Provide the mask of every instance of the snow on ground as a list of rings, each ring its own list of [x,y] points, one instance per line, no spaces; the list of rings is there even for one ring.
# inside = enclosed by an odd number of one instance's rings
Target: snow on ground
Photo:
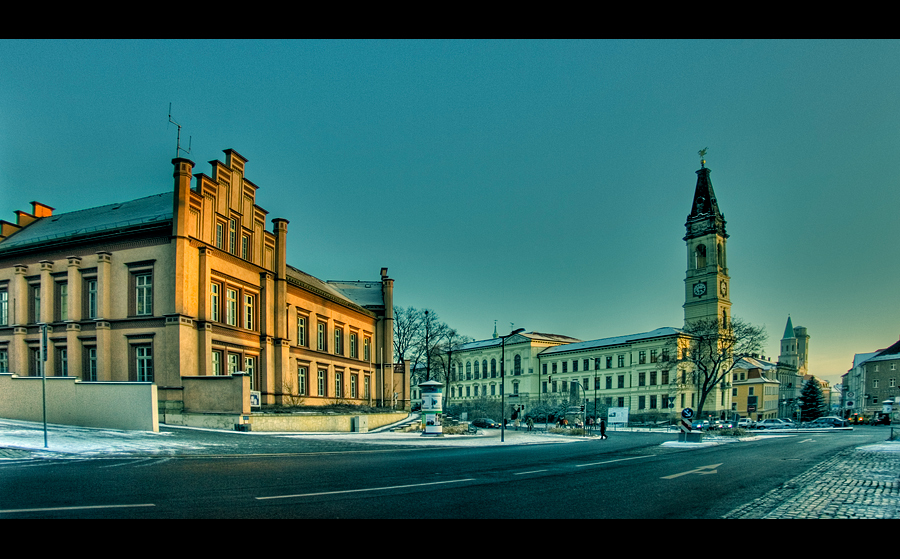
[[[42,423],[0,419],[0,459],[4,458],[2,449],[19,449],[37,451],[39,455],[73,454],[86,457],[102,456],[106,457],[139,454],[173,455],[215,451],[219,447],[227,454],[229,445],[201,442],[181,442],[172,431],[153,432],[104,429],[58,425],[48,425],[48,445],[45,449]],[[259,436],[275,436],[298,439],[330,440],[363,443],[454,447],[589,442],[593,444],[606,444],[597,437],[568,436],[534,431],[507,429],[502,444],[500,429],[479,429],[478,435],[448,435],[441,437],[429,437],[416,433],[393,432],[388,430],[366,433],[272,433],[216,431],[220,433],[229,433],[236,437]],[[747,442],[775,436],[792,436],[785,434],[765,434],[738,438],[709,436],[699,443],[668,441],[660,446],[687,450],[739,442]],[[900,452],[900,440],[864,446],[861,450]],[[618,436],[622,432],[608,431],[610,438]]]

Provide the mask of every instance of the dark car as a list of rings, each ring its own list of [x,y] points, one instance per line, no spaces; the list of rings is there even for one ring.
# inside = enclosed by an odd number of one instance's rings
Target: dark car
[[[827,417],[821,417],[807,424],[808,427],[845,427],[850,424],[845,420],[834,416],[829,416]]]
[[[492,419],[486,418],[480,418],[473,421],[472,422],[473,425],[480,428],[500,428],[500,424]]]

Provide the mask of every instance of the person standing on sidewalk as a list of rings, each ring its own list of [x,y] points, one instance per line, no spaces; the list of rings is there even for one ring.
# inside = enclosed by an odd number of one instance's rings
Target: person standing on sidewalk
[[[608,438],[606,434],[606,423],[605,419],[601,418],[600,423],[600,438],[602,439],[606,439]]]

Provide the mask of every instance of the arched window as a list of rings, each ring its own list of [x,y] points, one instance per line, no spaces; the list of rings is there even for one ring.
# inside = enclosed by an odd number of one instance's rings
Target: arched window
[[[479,380],[480,376],[480,371],[479,362],[475,360],[474,365],[474,378]]]
[[[696,268],[702,268],[706,267],[706,259],[707,255],[706,246],[702,244],[697,246],[695,252],[695,256]]]
[[[486,358],[482,363],[483,378],[488,378],[488,364]]]
[[[521,359],[520,355],[516,354],[514,357],[514,375],[520,375],[521,373]]]
[[[496,359],[492,358],[491,363],[491,378],[496,378],[497,374],[496,365]]]
[[[467,361],[466,366],[466,380],[471,380],[471,362]]]

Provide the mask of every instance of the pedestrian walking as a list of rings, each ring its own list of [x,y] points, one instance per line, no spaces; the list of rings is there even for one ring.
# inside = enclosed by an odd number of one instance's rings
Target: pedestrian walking
[[[533,419],[530,417],[528,417],[527,420],[527,429],[529,432],[532,431],[533,427]]]
[[[606,423],[605,419],[601,418],[600,423],[600,435],[601,439],[606,439],[608,438],[606,434]]]

